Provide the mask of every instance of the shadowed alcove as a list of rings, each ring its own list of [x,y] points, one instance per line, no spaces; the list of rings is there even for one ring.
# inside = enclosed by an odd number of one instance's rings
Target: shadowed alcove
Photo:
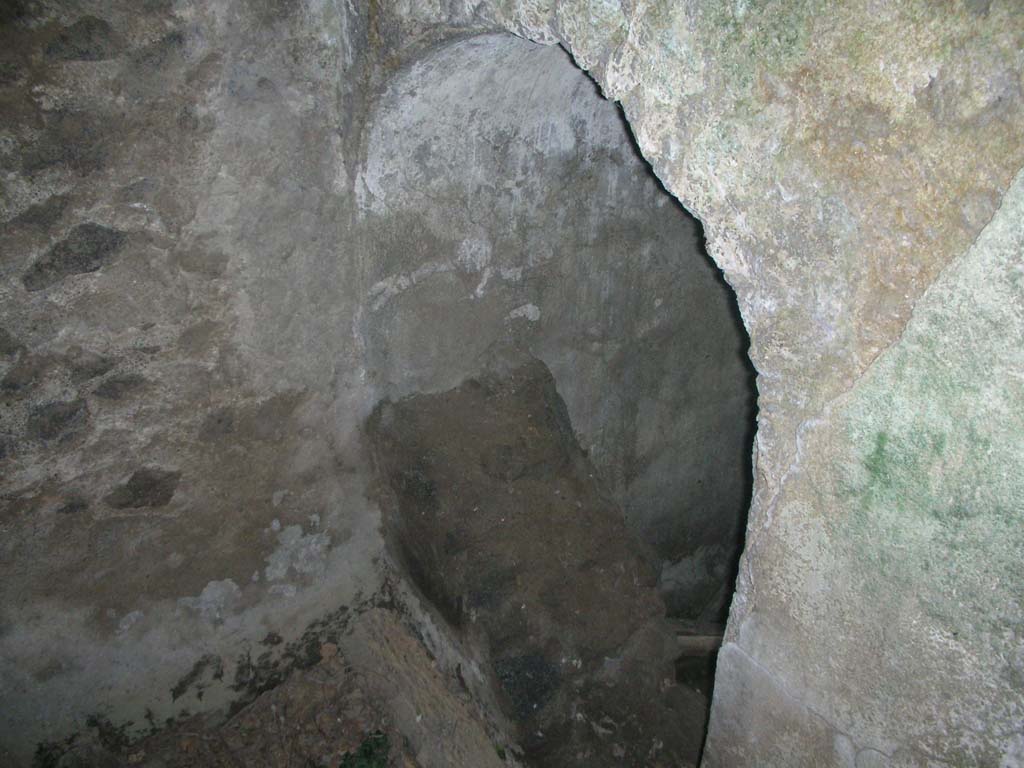
[[[635,147],[621,113],[562,51],[502,34],[458,40],[430,53],[393,79],[371,121],[365,171],[357,181],[368,233],[369,299],[359,323],[368,342],[369,373],[382,399],[366,429],[376,458],[390,551],[461,650],[482,667],[480,693],[512,720],[529,759],[543,765],[639,765],[653,750],[669,761],[695,760],[702,739],[717,643],[729,604],[749,501],[755,395],[746,337],[730,290],[704,251],[700,225],[663,189]],[[678,684],[667,692],[658,688],[672,662]]]

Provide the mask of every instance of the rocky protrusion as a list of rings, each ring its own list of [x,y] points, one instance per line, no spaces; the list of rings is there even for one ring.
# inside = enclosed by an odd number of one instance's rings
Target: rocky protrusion
[[[94,394],[98,397],[109,400],[119,400],[145,386],[148,382],[142,375],[132,373],[113,376],[102,383],[94,390]]]
[[[48,114],[43,132],[22,149],[21,162],[23,173],[30,175],[59,166],[64,167],[82,175],[86,175],[99,169],[108,162],[111,143],[105,139],[106,131],[113,130],[110,116],[101,116],[89,112],[60,109]]]
[[[115,365],[115,360],[90,350],[75,346],[68,349],[64,361],[70,372],[72,381],[78,385],[104,375],[113,369]]]
[[[48,57],[60,60],[95,61],[105,60],[115,57],[123,47],[123,43],[107,21],[96,17],[87,15],[62,30],[55,39],[48,44],[45,52]]]
[[[126,483],[116,488],[103,499],[107,504],[118,509],[141,508],[159,508],[167,505],[171,500],[181,477],[181,472],[148,467],[143,467],[133,473]]]
[[[40,259],[27,270],[22,279],[26,289],[31,292],[42,290],[72,275],[95,272],[115,258],[127,240],[126,233],[94,223],[87,223],[74,228],[64,240],[58,242]]]
[[[22,355],[15,364],[11,366],[0,381],[0,391],[6,394],[20,395],[39,383],[45,376],[50,367],[51,360],[48,356],[28,355]]]
[[[83,399],[79,398],[71,401],[56,401],[37,406],[29,415],[27,426],[27,433],[30,438],[46,441],[68,438],[81,431],[87,423],[89,418],[89,411],[86,403]]]
[[[18,340],[13,336],[4,328],[0,328],[0,358],[9,358],[14,356],[22,347]]]
[[[43,231],[57,222],[68,207],[69,199],[67,195],[54,195],[43,201],[28,207],[13,220],[13,224],[24,226]]]

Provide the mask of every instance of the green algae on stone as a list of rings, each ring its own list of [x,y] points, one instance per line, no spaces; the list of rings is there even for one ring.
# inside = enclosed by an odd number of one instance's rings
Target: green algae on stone
[[[731,3],[721,2],[713,4],[706,12],[709,22],[710,40],[716,41],[719,53],[723,56],[723,69],[731,84],[749,88],[756,80],[758,73],[765,70],[782,71],[801,59],[808,50],[815,17],[826,11],[830,4],[824,0],[798,0],[794,2],[780,2],[776,0],[753,0],[749,2]]]
[[[923,297],[900,342],[880,358],[842,408],[849,442],[837,488],[840,504],[858,508],[839,524],[840,533],[863,559],[887,549],[927,612],[956,631],[1005,629],[1005,617],[1020,607],[1024,570],[1020,558],[1024,545],[1024,394],[1020,373],[1024,367],[1024,294],[1019,277],[1024,235],[1014,226],[1024,215],[1024,182],[1019,176],[996,218],[969,253],[949,268]]]

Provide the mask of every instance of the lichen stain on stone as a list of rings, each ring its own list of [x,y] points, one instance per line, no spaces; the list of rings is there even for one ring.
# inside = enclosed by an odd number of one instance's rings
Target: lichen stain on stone
[[[709,26],[713,32],[707,37],[724,55],[724,67],[736,85],[748,89],[755,81],[758,71],[764,69],[784,71],[804,56],[812,39],[814,21],[829,4],[823,0],[801,0],[789,3],[767,2],[757,0],[753,2],[719,2],[710,4],[707,13]]]
[[[902,610],[920,611],[934,631],[943,631],[977,661],[989,653],[1014,653],[1015,641],[1007,635],[1001,617],[1016,612],[1024,570],[1019,555],[1024,549],[1019,500],[1024,497],[1024,477],[1006,468],[1017,466],[1024,455],[1024,393],[1001,387],[1005,377],[1024,363],[1020,350],[1024,332],[1020,312],[1014,309],[1014,272],[1019,258],[1020,238],[1005,223],[1024,207],[1024,180],[1019,178],[1015,190],[974,248],[947,272],[920,304],[899,345],[885,353],[840,411],[850,439],[847,450],[831,457],[844,471],[835,506],[850,513],[837,519],[836,539],[854,562],[868,566],[857,577],[866,595],[913,594]],[[967,765],[995,760],[997,735],[992,732],[991,740],[958,754]],[[1004,704],[987,697],[970,704],[1002,723]],[[943,714],[948,727],[963,728],[960,706]],[[904,643],[887,646],[885,653],[915,667],[903,656]],[[916,631],[908,625],[899,630],[909,644]],[[928,652],[921,663],[941,663]],[[985,327],[999,327],[998,335],[983,333]],[[940,694],[917,692],[928,701]]]
[[[877,432],[875,439],[874,448],[870,455],[866,458],[864,464],[870,475],[873,484],[879,484],[886,487],[891,485],[891,480],[886,463],[885,451],[888,440],[888,435],[884,432]]]
[[[286,527],[277,534],[278,546],[266,559],[267,564],[264,570],[266,580],[272,582],[284,580],[292,571],[296,576],[316,577],[323,574],[326,567],[326,558],[331,542],[330,536],[324,532],[304,534],[302,526],[293,525]]]
[[[223,624],[225,620],[235,613],[242,597],[242,591],[233,580],[229,579],[210,581],[197,597],[187,597],[179,598],[177,602],[180,607],[192,612],[209,625],[216,626]]]

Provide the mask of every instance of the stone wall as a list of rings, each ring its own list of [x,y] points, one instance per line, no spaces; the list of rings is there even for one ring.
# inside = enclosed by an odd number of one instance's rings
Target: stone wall
[[[716,2],[569,1],[305,3],[153,2],[6,5],[2,27],[3,139],[2,353],[4,357],[2,670],[5,728],[28,742],[79,724],[99,697],[114,721],[222,705],[299,658],[294,644],[258,646],[274,627],[299,627],[379,589],[377,512],[365,503],[365,458],[348,439],[369,409],[357,315],[378,275],[360,234],[355,180],[368,151],[364,117],[391,76],[444,37],[505,29],[539,43],[561,43],[610,98],[620,101],[639,147],[663,183],[704,225],[709,252],[736,293],[758,374],[759,411],[752,511],[712,711],[705,765],[1017,765],[1022,758],[1021,519],[1021,195],[1024,14],[1015,0]],[[200,669],[186,701],[169,694],[205,652],[227,655],[231,670]],[[259,675],[244,663],[268,653]]]
[[[190,713],[235,708],[315,658],[321,643],[340,643],[349,658],[366,658],[356,625],[392,589],[361,425],[380,399],[452,388],[504,351],[520,349],[548,362],[603,491],[624,507],[632,536],[646,547],[675,613],[716,620],[726,606],[745,509],[751,395],[732,297],[701,250],[699,226],[662,189],[634,148],[622,117],[562,50],[497,33],[493,22],[428,24],[377,7],[355,11],[345,5],[225,2],[15,6],[5,23],[3,257],[3,525],[0,628],[3,749],[11,761],[26,762],[37,742],[57,742],[94,724],[132,737]]]
[[[755,455],[755,491],[737,592],[719,665],[705,765],[1018,765],[1024,751],[1019,725],[1022,707],[1019,567],[1009,553],[1020,552],[1022,435],[1020,420],[1021,227],[1014,178],[1022,164],[1024,14],[1018,2],[865,2],[503,3],[494,12],[503,24],[537,40],[559,40],[625,110],[641,149],[667,187],[704,223],[709,251],[737,293],[758,374],[759,413]]]

